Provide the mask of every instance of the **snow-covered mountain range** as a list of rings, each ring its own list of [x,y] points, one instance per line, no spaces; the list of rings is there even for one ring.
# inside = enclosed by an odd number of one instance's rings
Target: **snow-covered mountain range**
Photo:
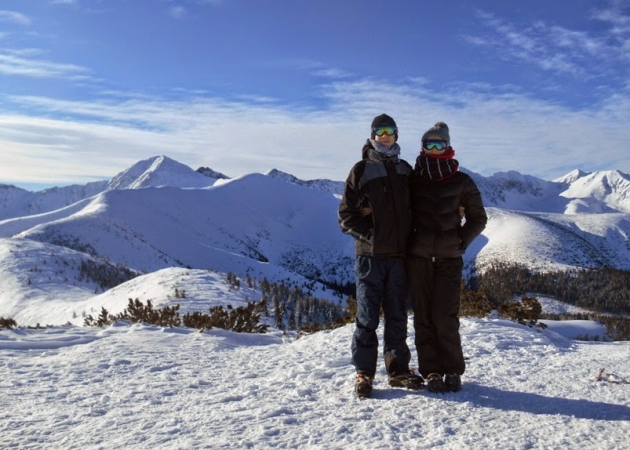
[[[38,303],[66,288],[72,298],[88,299],[100,290],[86,280],[79,282],[78,260],[87,259],[121,265],[133,270],[148,273],[171,267],[212,270],[260,279],[286,280],[306,288],[315,295],[336,300],[343,298],[338,289],[353,283],[353,240],[339,231],[336,213],[344,182],[328,180],[303,181],[278,170],[230,178],[209,168],[194,169],[164,156],[158,156],[135,164],[108,181],[32,192],[9,186],[0,186],[0,315],[33,320],[38,315],[24,307],[28,299],[36,311]],[[496,260],[518,263],[540,270],[582,267],[630,269],[630,176],[617,171],[587,173],[575,171],[552,182],[513,172],[500,173],[487,177],[469,172],[480,188],[489,216],[488,227],[469,249],[465,257],[467,266],[481,269]]]

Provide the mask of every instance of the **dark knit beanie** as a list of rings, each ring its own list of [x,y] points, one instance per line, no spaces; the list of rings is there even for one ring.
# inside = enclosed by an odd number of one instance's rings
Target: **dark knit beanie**
[[[450,146],[450,138],[449,129],[446,123],[442,122],[438,122],[426,132],[424,134],[422,137],[422,143],[424,144],[428,136],[438,136],[447,143],[448,146]]]
[[[385,114],[381,114],[373,119],[371,126],[371,138],[373,139],[375,138],[375,134],[373,130],[376,128],[388,126],[393,127],[397,130],[397,125],[393,118]],[[398,133],[396,132],[395,136],[398,140]]]

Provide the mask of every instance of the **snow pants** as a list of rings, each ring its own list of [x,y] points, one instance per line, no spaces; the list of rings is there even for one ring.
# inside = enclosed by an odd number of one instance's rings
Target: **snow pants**
[[[463,374],[465,370],[465,364],[459,331],[460,322],[458,316],[460,305],[461,285],[463,262],[462,257],[452,258],[423,258],[411,256],[406,259],[407,271],[410,284],[414,314],[415,342],[418,358],[419,371],[424,378],[431,373],[445,374],[450,373]]]
[[[351,348],[352,352],[352,360],[357,372],[374,377],[376,370],[378,355],[378,339],[376,331],[378,327],[381,307],[384,315],[384,352],[386,371],[391,375],[397,375],[409,369],[410,352],[406,342],[407,334],[407,316],[408,286],[404,259],[357,255],[355,263],[357,312]]]

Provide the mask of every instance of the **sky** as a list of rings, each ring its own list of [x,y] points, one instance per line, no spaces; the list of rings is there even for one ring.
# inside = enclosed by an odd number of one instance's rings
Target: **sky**
[[[231,176],[278,169],[304,179],[325,178],[344,181],[369,135],[372,118],[386,112],[398,123],[402,157],[413,163],[418,153],[422,134],[438,120],[450,125],[452,145],[463,168],[485,175],[510,170],[551,180],[575,170],[630,170],[630,4],[625,0],[444,0],[439,2],[351,0],[0,0],[0,182],[32,190],[109,179],[138,161],[163,154],[195,169],[204,166]]]

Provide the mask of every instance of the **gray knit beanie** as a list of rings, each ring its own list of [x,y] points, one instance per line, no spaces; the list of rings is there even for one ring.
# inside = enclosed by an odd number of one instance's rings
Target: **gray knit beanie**
[[[446,123],[442,122],[438,122],[426,132],[424,134],[422,137],[422,143],[424,144],[428,136],[438,136],[447,143],[448,146],[450,146],[450,138],[449,129]]]

